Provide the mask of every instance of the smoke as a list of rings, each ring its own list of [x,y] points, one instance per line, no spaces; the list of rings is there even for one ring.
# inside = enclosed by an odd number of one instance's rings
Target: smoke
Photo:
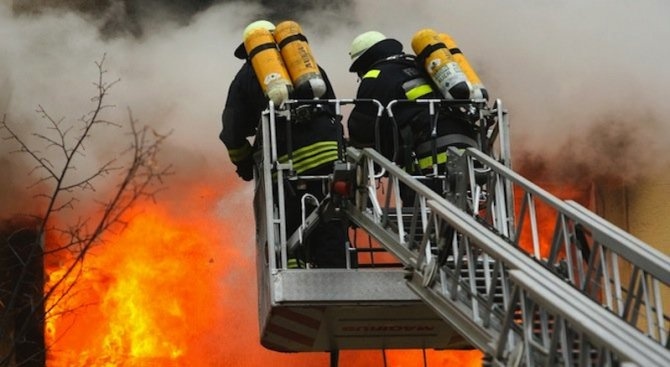
[[[0,106],[9,124],[31,143],[42,148],[29,134],[37,132],[47,133],[47,126],[35,111],[38,105],[43,106],[56,120],[63,119],[66,123],[75,122],[93,108],[90,98],[95,96],[98,73],[95,63],[105,55],[105,79],[109,82],[118,81],[111,90],[106,102],[114,107],[105,110],[104,118],[127,126],[128,108],[139,122],[150,126],[160,133],[172,132],[163,160],[172,163],[176,168],[178,175],[190,177],[197,166],[202,172],[230,173],[230,166],[225,156],[225,151],[217,138],[220,127],[220,115],[227,89],[226,82],[232,78],[239,62],[231,59],[228,45],[239,38],[239,30],[258,8],[253,6],[234,3],[216,8],[193,19],[191,27],[171,21],[160,24],[148,21],[143,37],[122,37],[109,39],[99,30],[109,24],[108,20],[90,20],[85,14],[60,9],[16,15],[7,4],[0,5],[0,31],[3,56],[0,66],[1,97]],[[12,206],[13,198],[26,199],[25,188],[36,181],[37,177],[28,175],[34,164],[25,160],[25,155],[8,153],[18,147],[3,140],[0,163],[11,178],[0,185],[3,213],[21,205]],[[127,129],[105,128],[94,133],[87,145],[86,159],[79,162],[77,168],[83,175],[87,164],[93,165],[97,157],[105,161],[127,147]]]
[[[429,27],[452,34],[494,98],[500,98],[510,114],[513,159],[526,167],[528,161],[558,175],[576,175],[582,177],[614,176],[633,179],[666,163],[670,124],[666,122],[670,106],[664,102],[670,82],[664,63],[670,58],[670,50],[663,41],[670,38],[670,25],[667,21],[670,3],[663,0],[526,1],[508,0],[503,2],[426,0],[417,3],[401,0],[372,1],[354,0],[287,14],[262,7],[258,2],[228,1],[192,9],[187,18],[175,17],[175,12],[156,8],[160,1],[152,1],[151,17],[147,7],[133,13],[126,6],[131,2],[109,1],[114,6],[93,13],[56,8],[42,9],[41,13],[14,13],[9,0],[0,3],[0,115],[22,134],[45,131],[45,124],[33,110],[40,104],[55,117],[73,121],[89,111],[97,74],[95,63],[104,55],[108,81],[118,80],[107,100],[116,107],[107,110],[105,118],[125,124],[129,108],[136,119],[163,133],[172,132],[162,160],[174,164],[176,176],[170,185],[179,185],[190,181],[223,183],[222,177],[234,177],[234,170],[218,137],[221,113],[229,85],[242,62],[232,57],[245,24],[261,16],[274,21],[298,17],[320,64],[326,69],[339,98],[354,98],[357,86],[355,75],[348,73],[350,41],[361,32],[374,29],[401,41],[408,52],[412,35],[421,28]],[[32,166],[19,155],[9,153],[17,147],[4,140],[0,146],[0,170],[5,178],[0,183],[1,216],[23,206],[25,187],[36,179],[28,174]],[[227,219],[232,208],[251,202],[251,184],[221,186],[220,210]],[[117,154],[125,135],[121,132],[95,134],[88,146],[89,158]],[[242,244],[253,243],[251,225],[236,241]]]
[[[667,164],[667,143],[670,133],[667,117],[670,107],[661,101],[667,96],[670,76],[665,70],[665,61],[670,55],[670,48],[661,45],[670,35],[670,24],[663,18],[670,8],[667,2],[651,0],[633,3],[622,1],[523,1],[517,0],[494,3],[483,1],[450,1],[428,0],[416,5],[400,1],[385,2],[382,10],[378,2],[357,2],[355,14],[357,20],[355,29],[377,29],[389,36],[396,37],[408,47],[412,34],[424,26],[451,33],[495,99],[500,98],[510,114],[513,157],[519,169],[529,161],[541,161],[558,180],[562,176],[580,174],[586,179],[600,176],[614,176],[631,180]]]
[[[487,41],[475,40],[472,45],[480,44],[482,80],[489,81],[496,97],[502,98],[510,112],[514,156],[519,163],[529,159],[545,161],[557,178],[595,178],[605,176],[633,180],[667,164],[667,140],[670,135],[667,122],[668,105],[658,101],[667,94],[669,78],[662,61],[670,57],[670,49],[658,46],[658,41],[670,36],[670,27],[660,15],[669,10],[669,4],[658,1],[645,1],[633,4],[624,1],[560,2],[535,2],[529,7],[516,2],[506,2],[506,9],[496,9],[496,18],[481,29],[490,32]]]
[[[376,29],[403,42],[409,52],[412,33],[427,26],[453,35],[494,98],[500,98],[510,113],[514,158],[544,157],[568,164],[567,159],[586,165],[617,154],[609,146],[622,140],[639,150],[630,149],[616,159],[648,161],[664,152],[668,129],[663,120],[670,108],[662,102],[670,78],[663,68],[670,50],[658,41],[670,37],[670,27],[663,17],[670,6],[662,1],[647,0],[633,4],[625,1],[542,1],[530,3],[514,0],[497,5],[481,0],[467,2],[426,0],[420,6],[399,1],[356,1],[291,15],[299,17],[319,62],[327,69],[339,97],[354,97],[356,85],[355,77],[347,71],[349,41],[362,31]],[[8,5],[0,6],[3,59],[0,65],[0,105],[9,121],[19,122],[31,132],[38,123],[34,109],[39,103],[54,115],[75,119],[86,112],[85,103],[94,91],[91,84],[97,76],[94,62],[106,53],[109,80],[120,79],[108,100],[117,106],[115,120],[125,120],[128,106],[136,118],[163,131],[173,131],[171,141],[184,164],[195,161],[228,171],[230,167],[223,146],[218,142],[219,118],[229,83],[241,63],[231,55],[246,22],[265,15],[277,22],[287,15],[270,11],[253,2],[222,2],[206,8],[191,9],[186,20],[162,15],[172,13],[153,7],[153,17],[137,18],[137,14],[148,14],[146,7],[129,14],[125,6],[133,3],[116,1],[96,18],[63,9],[15,16]],[[109,37],[99,31],[112,24],[127,24],[130,17],[141,29],[141,37]],[[619,133],[610,145],[606,140]],[[82,7],[85,2],[72,2]],[[603,169],[597,162],[593,167]]]

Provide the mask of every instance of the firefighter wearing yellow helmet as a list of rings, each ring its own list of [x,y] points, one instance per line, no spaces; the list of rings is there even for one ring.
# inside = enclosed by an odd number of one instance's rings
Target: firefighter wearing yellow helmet
[[[236,167],[237,174],[245,181],[253,180],[255,171],[254,152],[260,149],[258,141],[250,138],[256,136],[263,111],[267,109],[270,100],[279,104],[289,98],[301,98],[296,93],[275,39],[276,26],[268,20],[260,20],[248,24],[243,33],[243,41],[235,51],[235,56],[245,61],[229,86],[227,98],[222,115],[222,129],[219,137],[226,147],[231,161]],[[290,140],[293,166],[298,175],[327,175],[333,172],[334,164],[338,157],[338,144],[342,139],[342,126],[328,109],[314,110],[303,121],[291,120],[278,116],[276,120],[276,147],[280,162],[286,159]],[[298,256],[298,260],[311,262],[313,266],[324,268],[346,267],[345,251],[346,229],[340,221],[320,222],[311,236],[305,240],[310,257]],[[285,207],[287,231],[291,233],[299,226],[301,218],[300,198],[305,194],[310,194],[320,200],[325,197],[319,181],[291,182],[285,184]],[[316,68],[325,86],[321,99],[336,99],[335,94],[325,71],[318,64]],[[301,125],[289,129],[288,123]],[[292,134],[288,140],[288,130]]]

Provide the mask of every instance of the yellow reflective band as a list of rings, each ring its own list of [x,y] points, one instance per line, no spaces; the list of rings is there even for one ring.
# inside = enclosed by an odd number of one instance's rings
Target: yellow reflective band
[[[330,151],[313,157],[309,159],[302,160],[301,162],[297,164],[293,163],[292,167],[296,174],[300,174],[309,170],[320,166],[326,163],[334,161],[338,159],[338,151]],[[277,172],[273,172],[272,175],[273,180],[276,180]]]
[[[405,93],[408,100],[415,100],[422,96],[432,92],[433,91],[430,85],[426,84],[424,84],[411,89]]]
[[[287,268],[291,269],[295,269],[300,268],[300,266],[298,260],[295,258],[289,258],[287,261]]]
[[[229,149],[228,152],[230,158],[232,162],[238,162],[248,157],[252,152],[253,148],[249,145],[248,144],[236,149]]]
[[[309,159],[306,159],[297,164],[293,164],[293,168],[297,174],[304,172],[310,169],[318,167],[326,163],[331,162],[337,160],[338,156],[338,151],[331,151],[320,154]]]
[[[296,174],[300,174],[306,171],[320,166],[326,163],[334,161],[338,159],[338,141],[323,141],[300,148],[293,152],[292,157],[292,167]],[[279,163],[284,163],[288,162],[288,155],[284,155],[278,159]],[[273,174],[273,179],[276,179],[276,171]]]
[[[373,69],[369,71],[362,77],[363,79],[368,78],[376,78],[379,76],[380,72],[380,70],[378,69]]]
[[[309,161],[314,159],[314,157],[322,156],[325,154],[337,154],[338,151],[336,147],[324,147],[322,148],[316,149],[312,151],[310,155],[306,156],[302,156],[298,159],[294,159],[293,161],[293,165],[294,167],[303,165],[305,161]]]
[[[292,153],[292,160],[295,162],[300,160],[306,157],[316,154],[325,150],[330,150],[334,149],[337,150],[338,141],[324,141],[316,143],[297,149]],[[278,161],[281,163],[286,163],[288,160],[288,154],[279,157]]]
[[[431,167],[433,164],[433,159],[432,155],[427,157],[421,158],[418,161],[418,162],[420,169],[425,169]],[[437,154],[437,164],[442,164],[446,162],[447,162],[447,155],[446,151],[441,153]]]

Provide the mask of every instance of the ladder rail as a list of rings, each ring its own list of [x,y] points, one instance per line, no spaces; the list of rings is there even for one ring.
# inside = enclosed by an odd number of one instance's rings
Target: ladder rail
[[[462,154],[468,157],[468,161],[474,160],[490,169],[497,179],[489,190],[490,195],[498,196],[508,191],[498,189],[510,186],[524,197],[523,206],[532,208],[539,203],[552,209],[558,218],[554,227],[537,228],[537,213],[532,210],[522,210],[519,217],[515,217],[516,232],[514,236],[506,236],[498,221],[489,223],[505,238],[517,244],[523,231],[530,231],[534,250],[526,253],[540,262],[605,308],[615,313],[642,332],[666,347],[670,347],[670,316],[667,310],[670,306],[670,257],[657,250],[571,200],[561,200],[480,151],[469,148]],[[536,246],[542,229],[547,239],[553,234],[554,241],[550,241],[549,256],[539,256]],[[581,243],[578,238],[578,232],[590,234],[591,243]],[[511,211],[504,215],[514,217]],[[501,215],[498,206],[496,214]]]
[[[667,257],[573,202],[559,200],[510,169],[508,151],[503,143],[500,155],[505,164],[471,147],[458,153],[465,157],[466,172],[463,176],[469,189],[471,211],[440,196],[371,148],[345,150],[346,159],[358,168],[355,202],[345,202],[343,212],[350,220],[370,234],[407,269],[407,285],[463,336],[473,344],[493,357],[497,364],[516,362],[532,365],[597,359],[601,365],[643,361],[642,365],[658,365],[659,359],[668,361],[668,319],[664,310],[670,275],[670,262]],[[285,219],[281,210],[284,179],[292,174],[292,163],[278,164],[275,144],[264,144],[261,182],[265,187],[265,229],[269,256],[269,267],[274,272],[287,266],[287,250],[301,240],[302,233],[286,234]],[[537,204],[553,207],[557,214],[549,258],[542,255],[539,249],[544,227],[538,225]],[[262,117],[263,141],[275,141],[274,117],[284,112],[271,104]],[[400,217],[407,216],[399,206],[401,187],[417,194],[416,206],[411,207],[411,225],[406,226]],[[481,184],[473,184],[474,170],[483,168],[490,171],[486,189],[486,204],[479,208]],[[522,233],[530,226],[534,250],[527,253],[518,250]],[[523,193],[522,217],[515,217],[514,189]],[[577,237],[585,232],[592,241],[589,253],[583,252]],[[501,103],[497,103],[498,123],[502,136],[507,122]],[[570,313],[589,312],[594,324],[583,323]],[[339,112],[340,104],[353,104],[356,100],[328,100]],[[377,187],[383,179],[389,191],[379,196]],[[617,338],[638,345],[632,348],[610,341]],[[563,299],[575,300],[567,303],[554,302],[547,291]],[[277,197],[273,198],[273,185],[278,185]],[[311,216],[303,219],[305,224],[314,220]],[[272,181],[273,170],[278,178]],[[483,280],[477,278],[483,271]]]
[[[597,356],[607,366],[607,361],[634,362],[643,365],[663,365],[670,357],[670,352],[635,330],[627,323],[596,305],[575,288],[566,286],[562,280],[553,276],[540,264],[517,250],[509,243],[474,218],[434,192],[373,150],[348,148],[346,155],[363,166],[370,164],[381,166],[393,180],[401,182],[425,200],[430,214],[422,236],[430,238],[439,254],[434,257],[424,255],[428,240],[420,239],[421,246],[413,246],[411,240],[406,240],[407,234],[365,209],[359,210],[362,206],[350,205],[344,209],[350,219],[374,237],[407,267],[407,285],[448,323],[474,345],[492,356],[498,364],[508,363],[516,358],[527,366],[544,365],[551,358],[557,358],[562,354],[551,349],[552,345],[572,350],[574,343],[581,342],[584,353]],[[492,300],[490,288],[473,286],[474,267],[484,254],[495,262],[496,273],[490,274],[491,282],[511,291],[504,302]],[[557,305],[547,301],[551,294],[570,301]],[[551,327],[548,320],[559,320],[568,333]],[[456,246],[451,246],[446,229],[453,229],[453,237],[458,239]],[[384,211],[391,212],[387,202],[380,205]],[[519,314],[523,303],[530,311]],[[578,317],[588,317],[591,323],[585,323]],[[524,347],[520,352],[516,346],[520,341]],[[545,321],[536,324],[538,314]],[[447,265],[449,258],[456,267]],[[438,225],[429,225],[436,219]],[[369,180],[360,180],[367,185]],[[511,272],[520,276],[509,276]]]

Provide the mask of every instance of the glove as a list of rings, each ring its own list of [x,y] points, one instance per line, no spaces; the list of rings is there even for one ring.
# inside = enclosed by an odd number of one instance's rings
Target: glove
[[[245,181],[251,181],[254,177],[253,171],[254,166],[253,159],[250,155],[250,157],[239,162],[237,166],[236,172],[240,178],[241,178]]]

